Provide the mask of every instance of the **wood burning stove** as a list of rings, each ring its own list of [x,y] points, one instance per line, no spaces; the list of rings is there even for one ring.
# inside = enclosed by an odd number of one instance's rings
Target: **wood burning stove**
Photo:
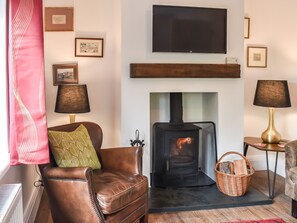
[[[199,158],[200,149],[201,127],[195,123],[184,123],[182,119],[182,93],[170,93],[170,119],[169,123],[154,123],[153,128],[153,140],[152,163],[151,186],[156,187],[176,187],[199,186],[203,186],[212,184],[215,182],[205,174],[201,169],[203,159]]]

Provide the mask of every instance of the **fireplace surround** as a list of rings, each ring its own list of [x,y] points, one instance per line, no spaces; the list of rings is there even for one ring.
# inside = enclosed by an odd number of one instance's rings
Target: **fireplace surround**
[[[187,69],[182,69],[183,75],[178,75],[169,78],[168,76],[177,70],[176,68],[164,71],[168,75],[157,78],[151,76],[159,76],[148,71],[147,77],[131,78],[130,63],[161,63],[172,64],[176,63],[197,64],[224,64],[226,57],[237,57],[240,65],[244,62],[244,50],[242,46],[244,40],[239,34],[243,27],[243,23],[230,22],[228,29],[228,54],[215,54],[151,53],[151,9],[155,1],[149,1],[145,4],[139,1],[133,0],[132,2],[129,0],[122,5],[121,24],[122,29],[118,39],[122,41],[121,56],[121,61],[116,73],[120,74],[119,81],[121,107],[116,111],[119,111],[120,123],[120,142],[123,144],[129,144],[129,139],[134,138],[136,128],[140,133],[140,138],[144,140],[145,145],[143,151],[143,173],[150,178],[152,170],[151,158],[152,152],[152,138],[153,136],[152,127],[155,122],[168,122],[169,118],[169,92],[183,92],[184,122],[205,121],[213,121],[216,125],[218,156],[219,156],[230,150],[242,151],[244,104],[244,79],[242,78],[245,74],[241,71],[241,78],[223,78],[215,74],[221,71],[213,70],[214,75],[211,77],[204,75],[205,78],[193,77],[189,78],[185,77],[187,73]],[[243,3],[239,1],[224,1],[223,6],[228,8],[233,13],[230,13],[230,21],[239,18],[243,18],[243,10],[237,10],[243,8]],[[222,5],[222,1],[197,1],[191,0],[186,3],[195,6],[197,5],[214,6]],[[213,127],[210,125],[200,130],[200,137],[207,138],[208,130]],[[137,16],[131,13],[131,6],[137,10]],[[137,35],[130,30],[138,30]],[[194,108],[189,102],[196,103]],[[157,195],[163,203],[162,196]],[[198,158],[202,158],[202,153],[200,153]],[[208,171],[213,173],[213,167]],[[201,199],[195,199],[201,203]],[[153,69],[155,65],[150,65]]]

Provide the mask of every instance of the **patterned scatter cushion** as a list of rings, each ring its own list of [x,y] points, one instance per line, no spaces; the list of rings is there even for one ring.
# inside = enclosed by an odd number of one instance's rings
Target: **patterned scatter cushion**
[[[90,167],[94,169],[100,169],[101,165],[99,161],[87,130],[84,125],[80,125],[78,128],[71,132],[66,132],[49,130],[48,135],[52,153],[53,153],[56,162],[59,167]]]

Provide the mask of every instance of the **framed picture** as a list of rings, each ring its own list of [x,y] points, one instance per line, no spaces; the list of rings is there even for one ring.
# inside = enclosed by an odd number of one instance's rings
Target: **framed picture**
[[[75,56],[78,57],[103,57],[103,38],[75,38]]]
[[[250,35],[250,18],[249,17],[245,17],[244,20],[244,37],[245,39],[249,39]]]
[[[74,64],[53,64],[53,85],[70,84],[78,84],[78,64],[76,63],[72,63]]]
[[[44,21],[45,31],[72,31],[74,30],[73,13],[73,7],[45,7],[44,16]]]
[[[267,47],[248,47],[247,50],[247,67],[253,67],[266,68],[267,66]]]

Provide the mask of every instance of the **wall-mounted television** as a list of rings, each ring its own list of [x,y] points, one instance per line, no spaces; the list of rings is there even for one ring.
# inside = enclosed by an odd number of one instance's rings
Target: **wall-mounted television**
[[[152,41],[153,39],[152,47],[153,52],[178,52],[201,53],[219,53],[223,54],[227,53],[227,9],[219,8],[186,7],[182,6],[153,5],[153,32]]]

